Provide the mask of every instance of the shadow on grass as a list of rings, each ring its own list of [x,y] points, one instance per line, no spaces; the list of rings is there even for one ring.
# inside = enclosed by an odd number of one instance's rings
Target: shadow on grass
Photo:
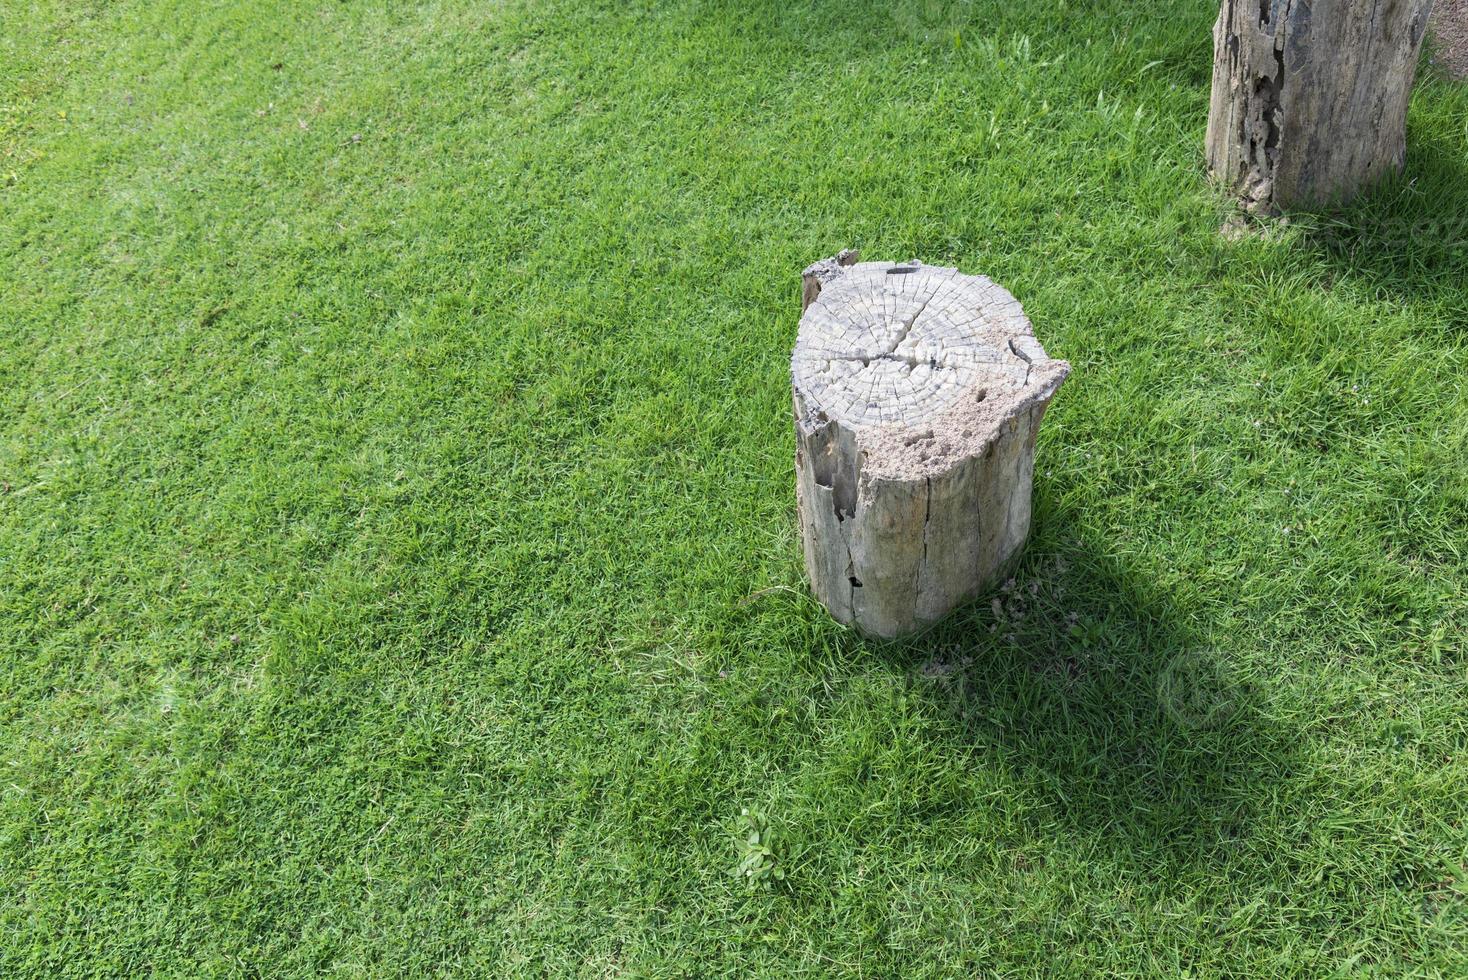
[[[1319,255],[1334,279],[1361,283],[1381,297],[1404,303],[1427,303],[1442,307],[1458,330],[1468,329],[1468,189],[1468,159],[1448,140],[1411,135],[1404,170],[1353,202],[1330,212],[1297,215],[1295,224],[1302,229],[1302,243]]]
[[[1066,514],[1050,515],[1014,576],[997,592],[975,603],[917,640],[878,647],[875,655],[910,679],[910,689],[931,705],[954,749],[1015,770],[1022,783],[1045,786],[1041,806],[1073,832],[1101,837],[1106,849],[1141,858],[1150,865],[1222,860],[1246,840],[1253,816],[1292,768],[1295,737],[1265,716],[1262,684],[1241,674],[1226,645],[1212,642],[1190,630],[1151,580],[1107,556],[1103,544],[1074,532]]]

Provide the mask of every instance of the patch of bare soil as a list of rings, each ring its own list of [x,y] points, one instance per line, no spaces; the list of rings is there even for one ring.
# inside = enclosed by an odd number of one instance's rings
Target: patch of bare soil
[[[1453,77],[1460,79],[1468,78],[1468,0],[1436,0],[1431,17],[1431,31],[1433,38],[1433,60]]]

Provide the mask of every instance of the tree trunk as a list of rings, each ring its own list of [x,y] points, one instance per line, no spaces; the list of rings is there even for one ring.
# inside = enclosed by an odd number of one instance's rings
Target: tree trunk
[[[1009,293],[985,278],[918,264],[855,263],[855,254],[845,253],[807,269],[800,332],[791,365],[797,448],[797,494],[807,573],[815,594],[837,619],[883,638],[903,635],[941,618],[959,603],[996,582],[1029,533],[1034,441],[1048,403],[1070,370],[1066,362],[1048,359],[1018,303]]]
[[[1403,165],[1405,150],[1406,112],[1432,0],[1224,0],[1215,29],[1215,58],[1207,147],[1209,170],[1253,212],[1268,213],[1295,206],[1316,206],[1343,200]]]

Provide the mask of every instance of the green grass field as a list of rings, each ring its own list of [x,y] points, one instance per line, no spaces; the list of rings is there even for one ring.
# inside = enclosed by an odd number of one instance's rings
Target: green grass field
[[[1414,96],[1407,173],[1359,205],[1230,244],[1202,163],[1214,2],[861,2],[0,0],[0,976],[583,975],[587,976],[1456,975],[1468,971],[1468,90],[1427,76]],[[910,643],[875,645],[835,625],[804,590],[795,518],[788,376],[801,266],[845,246],[993,275],[1023,301],[1048,349],[1076,366],[1041,433],[1032,541],[1012,585]],[[737,875],[751,826],[769,834],[752,883]]]

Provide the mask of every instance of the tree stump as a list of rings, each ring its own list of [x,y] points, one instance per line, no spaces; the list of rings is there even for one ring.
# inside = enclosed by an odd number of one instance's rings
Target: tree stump
[[[988,588],[1002,575],[1029,534],[1034,443],[1047,405],[1069,372],[1068,363],[1047,358],[1017,300],[992,281],[944,267],[857,261],[856,253],[845,252],[805,270],[802,319],[791,364],[797,450],[797,494],[806,570],[815,594],[836,619],[879,637],[897,637],[940,619],[962,601]]]
[[[1209,170],[1252,211],[1269,214],[1288,207],[1320,205],[1343,199],[1402,166],[1404,161],[1406,114],[1431,0],[1224,0],[1215,28],[1215,59],[1206,144]]]

